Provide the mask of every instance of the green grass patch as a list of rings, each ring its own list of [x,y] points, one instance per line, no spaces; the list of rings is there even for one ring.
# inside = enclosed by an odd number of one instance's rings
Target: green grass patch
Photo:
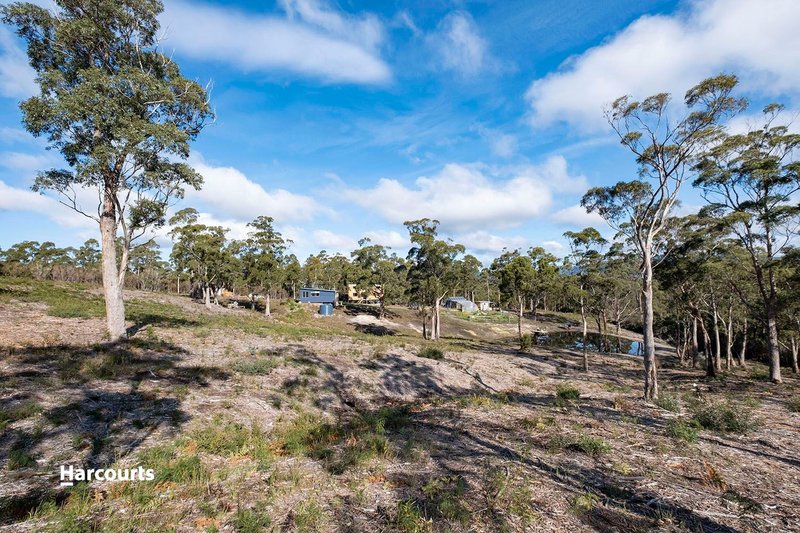
[[[570,503],[571,510],[575,513],[581,515],[589,512],[600,501],[597,495],[587,492],[575,496]]]
[[[36,402],[32,400],[25,400],[15,405],[11,405],[0,409],[0,429],[4,429],[10,424],[14,422],[32,417],[42,412],[43,408]]]
[[[398,432],[405,428],[410,422],[408,409],[402,406],[397,408],[386,407],[373,411],[362,411],[345,419],[339,419],[335,424],[308,413],[302,413],[294,420],[276,432],[274,447],[283,453],[308,456],[323,462],[328,470],[335,474],[340,474],[349,468],[357,466],[377,457],[393,457],[393,453],[388,434]]]
[[[315,532],[320,532],[324,530],[325,516],[322,509],[316,501],[305,501],[296,508],[292,516],[295,529],[298,533]]]
[[[796,397],[788,400],[786,404],[789,411],[794,412],[800,412],[800,397]]]
[[[417,354],[418,357],[436,360],[440,360],[444,358],[444,352],[440,348],[432,346],[425,346],[420,349]]]
[[[561,384],[557,386],[555,398],[555,406],[562,407],[570,405],[575,401],[577,401],[580,397],[580,390],[573,386],[568,384]]]
[[[714,431],[736,433],[743,434],[756,429],[758,425],[753,416],[752,409],[743,404],[738,404],[731,402],[714,402],[703,405],[696,406],[693,412],[693,421],[702,428]]]
[[[240,508],[235,514],[232,521],[232,525],[237,533],[260,533],[266,530],[272,525],[272,520],[269,514],[265,510],[262,505],[257,505],[256,508]]]
[[[281,364],[281,360],[274,358],[259,357],[254,359],[241,359],[235,362],[232,366],[233,370],[239,373],[249,375],[267,375]]]
[[[666,431],[667,435],[675,439],[693,443],[698,441],[698,434],[697,427],[691,423],[681,419],[674,419],[667,422],[666,427]]]
[[[611,451],[611,446],[601,438],[588,435],[581,435],[576,437],[559,434],[551,437],[547,442],[546,446],[548,450],[553,451],[569,450],[576,451],[592,456],[598,456]]]
[[[407,500],[399,503],[395,512],[393,521],[396,528],[403,533],[427,533],[432,531],[432,521],[425,518],[420,508],[411,500]]]
[[[677,397],[670,395],[665,394],[654,400],[654,404],[661,408],[671,412],[680,412],[680,403]]]
[[[19,449],[13,449],[8,453],[7,466],[8,471],[35,466],[37,464],[34,458],[28,454],[25,450]]]
[[[427,508],[433,511],[434,516],[441,519],[457,522],[463,525],[469,524],[471,513],[466,501],[467,484],[463,476],[446,476],[429,480],[422,489],[425,499]]]
[[[578,451],[591,456],[597,456],[611,451],[611,446],[601,438],[593,436],[583,435],[571,442],[568,448]]]
[[[274,457],[270,440],[255,422],[249,427],[239,423],[224,420],[221,416],[217,415],[212,420],[211,424],[195,430],[190,433],[191,440],[197,445],[198,449],[214,455],[231,457],[232,456],[240,456],[247,457],[257,462],[261,469],[266,469],[273,463]]]

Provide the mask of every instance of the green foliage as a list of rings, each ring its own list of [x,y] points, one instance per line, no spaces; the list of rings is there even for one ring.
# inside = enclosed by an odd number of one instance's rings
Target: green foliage
[[[317,502],[312,500],[300,503],[292,515],[295,528],[298,533],[317,532],[323,531],[324,519],[324,515],[322,509]]]
[[[714,402],[703,405],[696,406],[693,413],[693,421],[703,428],[716,431],[738,433],[743,434],[753,430],[758,426],[753,417],[752,410],[743,404],[735,404],[731,402]]]
[[[239,508],[234,516],[233,523],[234,528],[237,533],[261,533],[271,526],[272,522],[271,518],[263,508]]]
[[[424,346],[418,351],[417,356],[419,357],[437,360],[440,360],[444,358],[444,352],[440,348],[432,346]]]
[[[795,397],[788,400],[787,401],[787,407],[790,411],[795,412],[800,412],[800,397]]]
[[[573,386],[568,384],[558,384],[556,391],[555,402],[556,406],[561,407],[567,406],[580,398],[580,390]]]
[[[34,466],[37,464],[34,458],[28,454],[25,450],[19,449],[13,449],[8,452],[7,467],[8,471]]]
[[[272,464],[273,460],[272,448],[268,437],[263,433],[258,425],[254,423],[249,427],[234,422],[226,421],[220,416],[215,416],[210,425],[199,428],[192,432],[191,436],[199,449],[215,455],[226,456],[246,456],[257,462],[262,469],[266,468]]]
[[[572,499],[570,504],[572,511],[578,514],[583,514],[589,512],[599,502],[599,498],[595,494],[587,492],[577,495]]]
[[[672,412],[680,412],[680,403],[677,397],[670,395],[662,394],[659,398],[655,399],[653,403],[665,410]]]
[[[3,429],[13,422],[31,417],[43,411],[43,407],[33,400],[25,400],[15,405],[10,405],[4,408],[0,408],[0,429]]]
[[[602,439],[598,437],[586,435],[582,435],[570,443],[568,447],[571,449],[593,456],[600,455],[611,451],[611,446]]]
[[[431,521],[425,518],[421,510],[414,502],[410,500],[399,502],[394,517],[394,525],[400,531],[406,533],[427,533],[432,531],[432,526]]]
[[[274,357],[260,357],[253,359],[241,359],[235,362],[232,366],[233,370],[240,373],[250,375],[267,375],[281,364],[281,360]]]
[[[529,351],[535,344],[533,335],[529,334],[523,334],[520,340],[520,349],[523,351]]]
[[[692,443],[696,442],[698,439],[698,435],[697,428],[693,424],[681,419],[672,419],[667,422],[666,427],[666,431],[667,435],[675,439],[681,440]]]
[[[351,418],[340,420],[338,424],[326,422],[315,416],[308,413],[301,413],[294,421],[275,432],[274,447],[283,452],[298,455],[305,455],[323,461],[332,473],[340,474],[349,468],[359,465],[375,457],[391,457],[393,454],[386,434],[400,431],[410,423],[408,408],[402,407],[386,407],[373,411],[361,411]]]
[[[471,513],[465,501],[465,495],[467,491],[467,482],[462,476],[446,476],[431,479],[423,486],[422,491],[426,499],[426,507],[430,508],[440,517],[449,521],[455,521],[463,525],[470,521]]]
[[[611,449],[610,445],[601,438],[588,435],[581,435],[576,437],[560,434],[550,436],[546,444],[546,448],[551,451],[568,450],[577,451],[592,456],[600,455],[609,452]]]

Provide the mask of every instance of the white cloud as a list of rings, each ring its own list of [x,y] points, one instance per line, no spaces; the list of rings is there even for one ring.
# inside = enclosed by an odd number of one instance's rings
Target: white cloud
[[[259,184],[251,180],[236,168],[210,165],[205,162],[200,155],[194,155],[190,163],[204,177],[204,183],[200,191],[187,188],[186,199],[190,202],[200,202],[206,206],[214,209],[224,216],[249,221],[261,215],[270,216],[279,222],[309,221],[319,214],[331,214],[330,209],[321,206],[312,198],[290,192],[284,189],[266,190]]]
[[[566,161],[560,156],[550,158],[540,165],[529,165],[524,167],[491,169],[483,165],[448,164],[435,176],[417,178],[411,187],[394,179],[382,178],[372,189],[344,189],[341,194],[365,209],[379,214],[388,221],[395,224],[418,218],[430,218],[439,220],[446,231],[485,230],[517,226],[546,212],[552,202],[552,192],[574,191],[578,183],[585,189],[585,178],[569,176]]]
[[[317,78],[327,81],[366,84],[386,83],[391,77],[390,69],[375,51],[383,36],[383,30],[378,20],[371,16],[356,18],[342,15],[321,4],[304,0],[284,0],[283,4],[289,15],[289,19],[240,12],[232,9],[179,0],[168,3],[162,19],[167,38],[162,45],[176,48],[180,53],[205,61],[212,60],[234,64],[243,69],[257,71],[283,70]]]
[[[484,253],[489,252],[494,253],[498,253],[505,249],[511,250],[524,249],[528,246],[529,240],[520,236],[515,236],[507,237],[495,235],[483,230],[460,235],[454,237],[454,241],[463,245],[470,250],[480,253]]]
[[[479,134],[487,141],[493,154],[502,158],[508,158],[516,154],[518,142],[516,137],[498,130],[479,125],[476,129]]]
[[[486,40],[480,35],[477,25],[468,12],[452,12],[440,22],[436,33],[431,36],[430,40],[432,45],[438,53],[442,66],[446,68],[468,76],[475,75],[490,65],[492,61],[487,50]]]
[[[410,242],[407,236],[400,234],[399,232],[390,230],[391,231],[369,231],[364,234],[364,236],[370,239],[372,243],[381,245],[398,250],[402,252],[406,249],[410,247]]]
[[[595,131],[607,128],[602,114],[603,107],[618,97],[629,93],[639,98],[667,90],[680,99],[685,91],[706,77],[725,71],[739,74],[744,90],[761,92],[770,96],[788,93],[797,94],[800,87],[800,72],[795,51],[800,49],[800,34],[795,25],[800,16],[800,3],[795,0],[715,0],[704,2],[697,0],[686,9],[670,16],[643,16],[602,44],[566,61],[559,70],[533,82],[527,93],[534,124],[542,127],[562,120],[585,131]]]
[[[563,243],[557,241],[550,240],[544,241],[541,244],[542,247],[549,252],[557,256],[563,255],[566,249]]]
[[[606,221],[598,213],[588,213],[585,208],[579,205],[575,205],[555,212],[551,217],[553,221],[570,227],[583,228],[591,226],[599,230],[606,228]]]
[[[315,243],[319,249],[323,249],[329,252],[339,252],[348,253],[357,247],[357,242],[351,237],[344,235],[335,233],[328,230],[315,230],[312,235]]]
[[[528,165],[515,167],[515,172],[521,176],[542,181],[554,192],[567,194],[572,193],[578,193],[583,194],[588,188],[588,182],[585,176],[581,175],[571,175],[568,170],[567,159],[560,155],[549,156],[543,163],[536,165]]]
[[[315,0],[278,0],[291,20],[299,19],[310,25],[318,27],[339,38],[355,42],[370,50],[376,50],[384,39],[384,27],[376,16],[368,14],[360,17],[348,16],[336,11],[324,2]]]
[[[18,46],[13,33],[4,27],[0,27],[0,95],[6,97],[20,99],[29,97],[37,92],[38,88],[35,82],[35,72],[29,65],[27,56],[24,50]]]
[[[4,152],[0,154],[0,166],[29,174],[52,168],[57,163],[57,159],[48,154],[34,154],[19,152]]]
[[[97,228],[97,223],[61,204],[52,197],[40,194],[27,189],[17,188],[0,181],[0,211],[30,212],[42,215],[61,225],[72,228]]]

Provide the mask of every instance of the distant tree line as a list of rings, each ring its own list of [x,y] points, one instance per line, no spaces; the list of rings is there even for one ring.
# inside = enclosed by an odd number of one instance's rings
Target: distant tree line
[[[55,0],[50,9],[31,3],[0,5],[0,16],[24,41],[40,92],[20,103],[25,128],[63,156],[67,168],[41,170],[33,190],[54,192],[59,201],[98,223],[100,241],[88,241],[78,249],[56,247],[53,243],[20,242],[1,253],[4,274],[103,284],[109,340],[126,337],[124,287],[194,293],[211,307],[223,288],[249,296],[253,308],[262,295],[264,314],[271,314],[270,297],[294,296],[301,283],[347,291],[349,285],[378,294],[381,315],[387,303],[405,303],[418,308],[425,338],[436,340],[442,336],[441,304],[448,294],[499,301],[517,316],[520,347],[531,344],[521,318],[542,308],[572,311],[579,315],[584,348],[592,320],[601,338],[600,350],[614,350],[607,327],[629,325],[642,333],[645,399],[658,397],[657,336],[674,343],[680,361],[697,366],[703,353],[708,376],[755,355],[768,360],[772,382],[781,383],[781,367],[787,358],[797,372],[799,287],[800,163],[796,158],[800,137],[790,132],[779,104],[766,106],[762,124],[738,135],[726,130],[726,121],[747,107],[746,100],[733,96],[738,80],[732,75],[713,76],[687,91],[678,107],[665,92],[637,101],[624,95],[606,109],[607,122],[638,165],[635,178],[587,191],[581,203],[589,212],[597,213],[618,232],[610,243],[593,227],[565,234],[571,253],[561,261],[539,248],[505,251],[489,265],[483,265],[459,244],[439,237],[437,220],[424,219],[405,222],[413,248],[401,256],[364,238],[350,257],[322,252],[300,263],[267,214],[252,221],[246,239],[230,240],[225,228],[202,224],[195,209],[183,209],[167,221],[168,208],[189,188],[200,189],[203,179],[187,162],[191,143],[214,117],[205,88],[182,75],[177,64],[157,46],[161,2],[112,2]],[[708,202],[697,214],[677,218],[678,197],[688,181]],[[173,245],[168,262],[145,234],[170,222]],[[78,201],[77,189],[96,193],[98,204],[82,206]],[[588,350],[584,349],[584,368],[590,365]]]

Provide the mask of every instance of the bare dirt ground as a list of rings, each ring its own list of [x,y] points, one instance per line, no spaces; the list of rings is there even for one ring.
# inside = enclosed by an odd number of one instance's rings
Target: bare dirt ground
[[[640,401],[641,364],[635,356],[591,354],[591,371],[580,371],[581,354],[576,349],[538,346],[524,354],[514,344],[515,323],[474,322],[446,314],[442,359],[421,358],[417,316],[410,309],[392,308],[388,318],[380,321],[361,309],[337,313],[330,321],[283,305],[271,321],[248,310],[208,309],[184,297],[133,292],[130,297],[148,302],[148,310],[170,305],[171,318],[130,323],[135,333],[129,343],[103,346],[103,319],[96,317],[61,318],[48,315],[48,304],[5,295],[0,308],[0,531],[670,531],[800,531],[800,415],[788,406],[800,389],[797,377],[789,375],[781,387],[766,382],[761,365],[729,371],[720,379],[705,381],[701,370],[678,367],[668,347],[662,346],[660,378],[666,401],[660,406]],[[63,464],[94,466],[150,464],[169,472],[145,488],[134,483],[99,482],[71,489],[58,488],[58,466]],[[750,417],[741,432],[705,429],[693,423],[708,408],[717,413],[725,406]],[[568,319],[549,314],[545,321],[525,326],[554,332],[568,329]],[[241,328],[229,325],[238,320],[263,321],[264,326]]]

